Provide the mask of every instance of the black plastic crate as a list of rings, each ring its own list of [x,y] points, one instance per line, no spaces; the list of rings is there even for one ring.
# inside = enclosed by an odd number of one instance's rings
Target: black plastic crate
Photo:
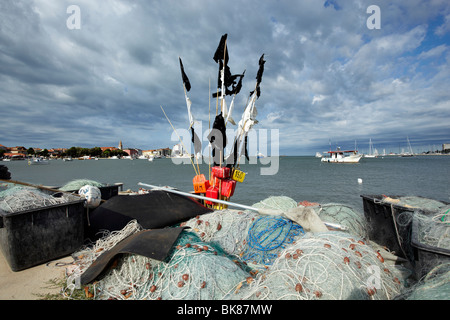
[[[2,252],[10,267],[14,271],[19,271],[68,255],[80,248],[83,244],[85,227],[84,200],[70,194],[71,200],[62,204],[42,207],[35,209],[9,213],[4,212],[0,210],[0,244]]]
[[[386,247],[400,257],[405,258],[412,262],[414,261],[414,253],[410,243],[411,235],[411,225],[414,212],[415,209],[385,202],[382,202],[384,195],[361,195],[363,202],[364,214],[368,224],[368,231],[369,239],[382,246]],[[393,196],[391,198],[398,198]]]

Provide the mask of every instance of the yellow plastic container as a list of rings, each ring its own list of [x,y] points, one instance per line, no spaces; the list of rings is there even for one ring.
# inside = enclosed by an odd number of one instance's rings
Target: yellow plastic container
[[[242,183],[244,181],[245,177],[245,173],[239,170],[235,169],[233,172],[232,179],[234,180]]]

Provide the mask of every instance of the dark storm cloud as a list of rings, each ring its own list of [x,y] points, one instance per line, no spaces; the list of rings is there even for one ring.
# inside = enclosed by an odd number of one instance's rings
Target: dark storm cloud
[[[258,108],[258,127],[280,129],[280,146],[286,151],[296,153],[321,151],[330,139],[352,143],[366,141],[371,137],[395,145],[407,136],[418,141],[448,142],[450,99],[446,86],[450,79],[449,23],[450,7],[445,1],[375,1],[381,9],[381,30],[369,30],[366,25],[368,7],[374,1],[252,1],[188,1],[19,1],[7,0],[0,3],[0,143],[7,146],[19,145],[48,147],[93,146],[116,145],[120,139],[127,146],[146,149],[171,146],[172,129],[161,111],[162,105],[175,126],[186,129],[189,125],[178,60],[180,56],[192,86],[189,95],[194,115],[207,128],[209,104],[209,87],[216,88],[218,67],[212,58],[222,34],[228,33],[229,65],[233,74],[246,71],[242,89],[237,99],[235,119],[239,119],[249,92],[254,89],[259,58],[264,52],[266,61]],[[70,5],[78,5],[81,16],[80,29],[69,30],[66,23],[71,14],[66,11]]]

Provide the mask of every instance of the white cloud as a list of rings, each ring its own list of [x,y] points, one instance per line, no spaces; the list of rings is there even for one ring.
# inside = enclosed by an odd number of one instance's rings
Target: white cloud
[[[444,138],[448,131],[443,124],[449,120],[447,87],[450,80],[450,55],[445,37],[449,29],[450,4],[440,1],[415,0],[402,3],[381,0],[382,26],[380,30],[368,30],[366,26],[366,9],[372,2],[368,0],[357,0],[325,6],[325,1],[308,0],[285,3],[262,2],[254,0],[239,1],[230,5],[224,1],[210,1],[180,2],[175,0],[147,3],[116,0],[102,1],[76,1],[81,10],[81,30],[68,30],[66,26],[66,8],[71,2],[36,0],[30,6],[11,0],[5,0],[0,3],[0,85],[3,91],[0,106],[0,124],[2,128],[10,123],[23,123],[27,137],[39,136],[30,122],[46,122],[62,136],[58,123],[61,109],[69,126],[81,130],[94,132],[96,144],[112,140],[111,132],[119,132],[122,140],[133,141],[144,149],[153,144],[154,135],[145,142],[146,128],[152,127],[161,129],[161,123],[167,124],[159,106],[163,105],[174,125],[182,127],[188,122],[178,62],[180,56],[193,88],[189,92],[195,117],[207,121],[209,105],[209,83],[213,92],[217,84],[217,66],[212,58],[221,35],[227,32],[231,73],[239,73],[246,69],[243,88],[236,101],[235,116],[242,110],[249,92],[254,89],[258,58],[265,52],[266,61],[258,107],[259,127],[281,128],[282,148],[289,145],[289,150],[308,148],[312,154],[316,145],[326,145],[331,137],[341,141],[380,137],[386,134],[401,137],[413,126],[427,135],[431,131]],[[0,144],[28,144],[9,130],[7,135],[0,133]],[[162,130],[157,143],[170,142],[171,132]],[[58,140],[68,143],[73,136]],[[100,123],[103,128],[91,128]]]
[[[325,99],[327,97],[323,95],[314,95],[313,99],[312,100],[312,104],[316,104],[314,103],[319,102]]]
[[[424,59],[437,58],[443,54],[448,50],[448,46],[444,44],[442,44],[431,49],[423,52],[418,55],[418,59]]]
[[[442,36],[446,34],[450,31],[450,14],[447,14],[445,17],[444,22],[439,26],[435,29],[435,34],[441,36]]]

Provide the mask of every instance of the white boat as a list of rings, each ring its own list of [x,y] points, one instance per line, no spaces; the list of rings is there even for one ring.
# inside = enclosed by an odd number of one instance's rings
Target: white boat
[[[316,152],[315,157],[318,158],[322,158],[322,154],[320,152]]]
[[[374,150],[373,144],[371,138],[369,141],[369,153],[364,155],[364,158],[377,158],[378,154],[378,152],[375,148]]]
[[[265,158],[265,155],[259,152],[259,154],[258,152],[256,156],[257,158],[258,159]]]
[[[356,150],[349,150],[343,151],[338,148],[338,150],[334,151],[328,151],[328,156],[326,157],[322,157],[321,160],[322,162],[335,163],[358,163],[362,156],[362,154],[358,154]]]
[[[414,155],[410,142],[408,137],[407,136],[408,151],[406,152],[402,152],[400,156],[403,157],[413,157]]]
[[[64,160],[62,161],[73,161],[72,157],[66,157],[62,159]]]
[[[49,164],[49,161],[43,158],[39,157],[40,158],[36,158],[28,159],[28,164],[31,165],[38,165]]]
[[[182,144],[180,143],[174,146],[172,150],[172,158],[190,158],[192,157],[191,154],[187,153],[184,149]]]

